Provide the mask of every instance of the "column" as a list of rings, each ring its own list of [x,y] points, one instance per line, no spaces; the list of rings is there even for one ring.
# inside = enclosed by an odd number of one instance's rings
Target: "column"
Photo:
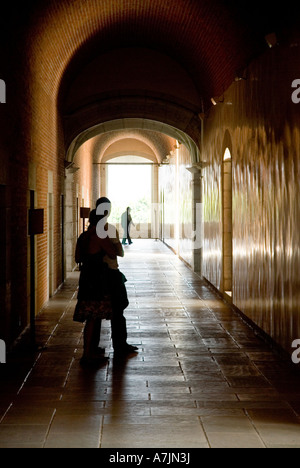
[[[202,191],[202,166],[197,164],[190,168],[186,168],[192,173],[193,177],[192,185],[193,189],[193,229],[194,233],[193,264],[193,268],[196,273],[202,274],[202,267],[203,245],[203,214]]]
[[[95,208],[96,204],[96,202],[100,197],[100,189],[102,185],[102,182],[100,185],[100,181],[101,175],[100,177],[101,166],[97,164],[93,164],[93,178],[92,197],[92,208]]]
[[[160,213],[159,200],[158,174],[158,166],[157,164],[153,164],[152,169],[152,195],[151,222],[151,228],[150,232],[151,238],[156,239],[158,239],[159,235],[159,217]]]
[[[104,164],[97,166],[99,167],[100,177],[100,195],[101,197],[106,196],[108,196],[107,191],[107,168],[109,167]]]
[[[74,256],[75,249],[74,240],[74,235],[76,238],[76,217],[74,220],[74,205],[73,194],[74,178],[72,169],[66,169],[65,186],[65,239],[66,245],[65,249],[66,261],[66,272],[68,273],[72,272],[75,265]]]

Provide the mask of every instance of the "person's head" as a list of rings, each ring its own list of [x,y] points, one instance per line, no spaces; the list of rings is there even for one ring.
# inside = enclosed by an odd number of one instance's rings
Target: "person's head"
[[[96,213],[96,209],[95,209],[91,211],[89,216],[89,220],[90,226],[96,226],[98,221],[99,221],[98,217]]]
[[[131,208],[129,207],[127,207],[127,213],[130,214],[131,210]]]
[[[107,217],[110,215],[111,211],[111,201],[106,197],[102,197],[98,199],[96,203],[96,212],[97,214],[100,218],[101,220],[103,217]]]

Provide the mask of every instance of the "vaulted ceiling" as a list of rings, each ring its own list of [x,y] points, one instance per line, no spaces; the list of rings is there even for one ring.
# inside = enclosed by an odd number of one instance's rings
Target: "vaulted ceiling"
[[[38,66],[41,79],[46,87],[50,88],[59,84],[68,69],[69,80],[76,74],[82,65],[105,51],[116,48],[138,46],[159,50],[179,62],[192,78],[199,93],[206,101],[212,96],[219,94],[231,83],[237,72],[265,47],[264,36],[279,27],[285,27],[285,22],[294,14],[289,9],[289,2],[281,3],[268,0],[261,1],[186,0],[30,0],[13,9],[12,17],[6,16],[3,26],[3,34],[13,31],[17,28],[14,37],[23,30],[27,36],[24,47],[32,46],[33,55],[30,66]]]
[[[132,155],[142,156],[151,159],[155,162],[161,163],[163,158],[170,154],[176,144],[176,140],[161,133],[148,130],[132,130],[127,129],[123,130],[113,131],[94,137],[94,163],[105,162],[113,157]]]
[[[283,5],[279,2],[255,0],[250,1],[242,0],[70,0],[29,0],[20,4],[16,8],[12,3],[11,10],[1,20],[1,33],[7,44],[7,50],[17,50],[32,77],[37,76],[44,93],[56,99],[64,112],[64,104],[68,97],[69,89],[77,79],[83,69],[96,59],[114,50],[137,48],[142,48],[157,52],[171,60],[186,74],[186,84],[190,80],[195,99],[196,113],[201,101],[207,109],[210,104],[210,97],[221,95],[243,68],[266,48],[265,35],[273,31],[284,36],[284,31],[295,16],[288,0]],[[108,76],[105,91],[109,91],[110,81]],[[121,84],[114,94],[122,93]],[[172,89],[172,80],[168,78],[168,86]],[[155,108],[154,101],[147,104]],[[188,123],[191,116],[186,116]],[[195,111],[191,105],[191,113]],[[117,110],[118,104],[116,100],[115,105]],[[172,109],[167,111],[172,114]]]

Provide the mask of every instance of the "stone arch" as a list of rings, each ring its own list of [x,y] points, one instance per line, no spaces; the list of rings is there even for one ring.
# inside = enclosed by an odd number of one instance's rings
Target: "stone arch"
[[[77,135],[70,144],[67,150],[66,160],[70,163],[72,163],[75,155],[78,150],[85,142],[98,135],[115,130],[134,129],[132,130],[141,129],[145,129],[158,132],[163,133],[173,138],[186,146],[191,155],[192,163],[197,163],[199,160],[199,149],[196,143],[184,132],[165,123],[144,119],[135,118],[135,119],[128,118],[126,119],[120,119],[102,123],[89,128]]]
[[[154,163],[158,163],[158,159],[156,154],[151,150],[150,146],[143,144],[138,140],[132,139],[121,138],[117,141],[109,145],[100,157],[100,162],[105,163],[114,159],[124,156],[136,156],[145,159]],[[133,150],[130,148],[134,148]]]

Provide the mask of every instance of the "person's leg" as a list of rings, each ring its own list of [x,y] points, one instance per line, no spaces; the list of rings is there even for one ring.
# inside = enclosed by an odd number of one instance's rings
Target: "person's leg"
[[[94,321],[92,320],[87,320],[85,325],[84,332],[84,357],[87,358],[91,356],[92,352],[94,336]]]
[[[94,353],[99,353],[99,352],[103,353],[106,351],[100,348],[99,347],[100,340],[101,334],[101,329],[102,321],[101,319],[97,319],[94,323],[94,328],[92,334],[92,341],[91,346],[93,354]]]
[[[112,338],[115,356],[123,356],[128,354],[137,352],[138,348],[127,343],[127,331],[126,320],[124,316],[124,311],[118,310],[113,312],[113,318],[111,322],[112,330]]]
[[[113,314],[111,322],[112,334],[112,339],[114,350],[121,349],[125,347],[127,343],[127,332],[126,319],[125,319],[123,310],[119,309],[120,308],[116,308],[113,310]]]
[[[111,285],[112,308],[113,310],[111,322],[112,334],[112,340],[115,354],[127,354],[136,351],[137,349],[127,344],[127,328],[126,319],[124,316],[124,311],[129,304],[127,294],[126,288],[124,282],[124,276],[118,271],[109,270]]]
[[[100,340],[101,326],[101,320],[87,320],[84,331],[84,351],[82,359],[83,363],[89,360],[99,359],[101,357],[97,353],[95,347],[96,345],[98,349],[98,345]]]
[[[132,244],[132,241],[130,235],[130,230],[128,229],[127,237],[128,239],[128,243],[131,244]]]

